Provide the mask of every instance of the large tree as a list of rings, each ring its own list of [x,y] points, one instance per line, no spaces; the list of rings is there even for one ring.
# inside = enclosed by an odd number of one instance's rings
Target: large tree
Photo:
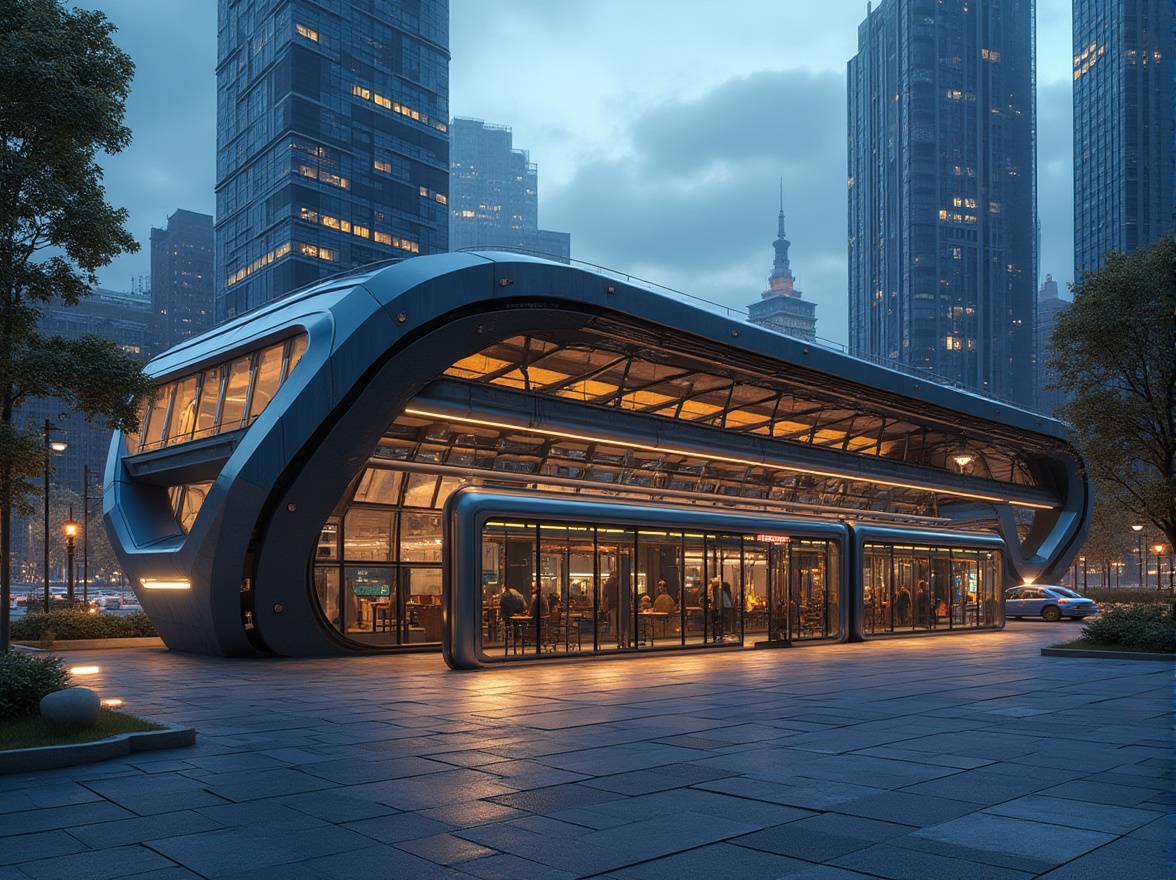
[[[97,284],[96,270],[120,254],[139,247],[125,227],[127,211],[107,204],[97,156],[119,152],[130,142],[130,130],[123,125],[124,107],[134,70],[132,60],[112,42],[113,25],[99,12],[65,8],[58,0],[3,0],[0,4],[0,653],[8,650],[12,512],[26,510],[47,461],[41,431],[18,418],[20,407],[31,398],[54,397],[88,417],[122,429],[136,429],[138,403],[149,388],[141,369],[112,342],[93,337],[71,340],[45,336],[37,329],[44,310],[54,301],[74,305]]]
[[[1070,396],[1059,412],[1074,427],[1073,436],[1097,487],[1138,520],[1150,522],[1172,543],[1176,542],[1176,241],[1169,235],[1131,254],[1111,253],[1102,269],[1086,274],[1075,284],[1073,305],[1058,318],[1049,345],[1049,364],[1057,378],[1053,386]]]

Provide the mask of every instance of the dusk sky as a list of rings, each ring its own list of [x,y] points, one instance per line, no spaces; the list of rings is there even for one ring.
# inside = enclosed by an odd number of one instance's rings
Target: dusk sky
[[[738,309],[759,298],[772,264],[781,177],[792,268],[804,297],[817,303],[818,336],[841,344],[847,339],[846,166],[846,63],[857,52],[857,27],[867,14],[865,0],[745,0],[738,2],[659,0],[450,0],[450,114],[512,127],[515,147],[528,150],[539,171],[540,226],[571,233],[573,257]],[[179,208],[214,214],[216,5],[212,0],[95,0],[78,5],[102,9],[119,29],[114,39],[138,65],[126,121],[135,134],[131,148],[104,161],[108,199],[131,212],[130,229],[143,247],[138,254],[121,258],[99,273],[102,286],[124,291],[149,269],[149,232]],[[1037,4],[1038,176],[1042,279],[1049,272],[1064,286],[1073,276],[1071,0],[1040,0]]]

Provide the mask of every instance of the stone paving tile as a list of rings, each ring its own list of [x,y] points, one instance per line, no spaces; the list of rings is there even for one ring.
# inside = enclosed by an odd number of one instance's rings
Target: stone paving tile
[[[746,823],[748,831],[801,819],[814,815],[811,811],[781,805],[749,800],[691,788],[683,788],[597,804],[586,809],[606,815],[637,821],[650,816],[672,816],[676,814],[689,813],[711,816],[715,818]]]
[[[877,843],[889,842],[909,834],[913,829],[909,826],[890,822],[834,813],[823,813],[791,823],[791,827],[801,831],[820,833]]]
[[[170,813],[157,813],[149,816],[132,818],[72,828],[68,832],[91,849],[100,849],[123,846],[136,843],[145,843],[163,838],[224,828],[221,824],[196,812],[181,810]]]
[[[921,852],[887,844],[879,844],[835,859],[831,864],[870,875],[898,880],[984,880],[1027,880],[1035,875],[1030,873]]]
[[[1098,804],[1094,806],[1078,800],[1041,796],[1029,796],[986,808],[981,813],[1048,823],[1069,828],[1076,828],[1122,835],[1153,822],[1157,815],[1156,811]]]
[[[85,850],[86,846],[64,830],[55,830],[5,838],[0,846],[0,866],[14,865],[23,862],[72,854]]]
[[[744,847],[771,852],[810,862],[823,862],[874,845],[871,841],[828,834],[806,828],[797,828],[798,822],[769,828],[740,837],[732,839],[731,843]]]
[[[975,810],[974,805],[928,795],[914,794],[904,790],[878,793],[840,803],[831,809],[835,812],[920,827],[939,824],[947,820],[971,813]]]
[[[384,878],[410,878],[414,880],[460,880],[464,875],[454,869],[438,865],[393,847],[385,845],[374,845],[308,861],[301,866],[316,872],[314,876],[324,878],[359,877]],[[269,879],[278,876],[285,880],[284,873],[287,869],[283,867],[282,874],[270,874]]]
[[[839,804],[879,793],[882,789],[844,783],[801,780],[794,783],[780,783],[747,776],[741,776],[697,784],[696,788],[817,811],[835,808]]]
[[[1064,830],[1055,825],[982,813],[976,813],[916,831],[914,836],[975,849],[987,850],[1021,856],[1058,865],[1091,851],[1115,839],[1114,834],[1071,828]]]
[[[494,855],[496,851],[450,834],[439,834],[433,836],[402,841],[396,844],[397,848],[418,856],[436,864],[450,866],[474,859]]]
[[[1130,839],[1124,838],[1059,867],[1048,873],[1041,875],[1042,880],[1169,880],[1176,875],[1176,861],[1170,849],[1166,855],[1155,848]]]
[[[754,878],[792,876],[794,872],[807,867],[807,863],[766,851],[747,850],[724,842],[698,848],[611,871],[610,876],[624,880],[679,880],[683,877],[718,877],[741,876]]]
[[[984,806],[1003,802],[1048,788],[1073,775],[1062,771],[1054,771],[1048,768],[1039,768],[1030,773],[1022,767],[1005,763],[989,765],[979,769],[964,771],[957,774],[908,786],[903,789],[906,793],[932,796]]]
[[[488,798],[515,792],[515,787],[499,781],[496,777],[473,770],[457,769],[429,775],[349,786],[339,792],[351,797],[367,799],[403,810],[412,811],[462,802],[472,799]]]
[[[343,823],[389,815],[398,812],[393,808],[370,801],[355,798],[333,791],[316,791],[276,798],[273,802],[319,820],[339,823]]]
[[[182,867],[174,866],[126,876],[125,880],[201,880],[200,876]],[[283,880],[294,880],[294,878],[283,878]]]
[[[404,812],[395,814],[346,823],[345,827],[372,839],[384,843],[397,843],[401,841],[429,837],[455,830],[455,826],[426,817],[420,813]]]
[[[130,778],[92,781],[86,785],[103,798],[139,815],[147,815],[223,805],[227,803],[226,799],[208,791],[202,782],[175,774],[166,774],[153,776],[153,785],[146,791],[138,779]]]
[[[1138,786],[1111,784],[1083,779],[1041,790],[1040,794],[1044,796],[1082,801],[1091,803],[1129,807],[1138,805],[1154,797],[1157,789],[1145,786]]]
[[[0,825],[0,839],[13,836],[57,829],[68,829],[76,826],[106,822],[132,817],[134,814],[114,804],[104,801],[92,803],[70,805],[48,809],[34,810],[5,814]]]
[[[583,807],[619,799],[622,795],[579,784],[569,784],[488,797],[491,802],[505,806],[535,813],[551,813],[556,811]]]
[[[584,782],[585,786],[628,795],[637,795],[703,783],[732,776],[730,772],[693,764],[677,764],[619,774],[596,779],[589,779]]]
[[[888,841],[891,845],[949,858],[1037,875],[1053,869],[1057,863],[1042,860],[1020,854],[1014,854],[991,850],[978,849],[956,843],[947,843],[918,836],[914,833]]]
[[[479,880],[573,880],[581,875],[573,872],[563,871],[509,854],[498,854],[465,862],[460,865],[461,876],[479,878]]]
[[[484,800],[475,800],[471,802],[447,805],[424,811],[419,811],[416,815],[449,825],[455,828],[466,828],[521,817],[528,814],[511,807]]]
[[[323,827],[326,823],[322,820],[285,804],[282,799],[265,799],[254,802],[238,803],[229,803],[219,806],[200,808],[196,812],[218,823],[221,827],[247,829],[265,829],[270,828],[285,831],[311,831]]]
[[[151,870],[173,867],[175,863],[159,853],[141,845],[133,845],[56,857],[23,864],[19,870],[34,880],[57,880],[68,877],[83,877],[87,880],[115,880]]]

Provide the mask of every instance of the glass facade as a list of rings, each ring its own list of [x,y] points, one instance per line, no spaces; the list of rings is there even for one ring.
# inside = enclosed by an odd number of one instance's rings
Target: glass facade
[[[859,52],[848,65],[848,167],[850,350],[855,354],[1031,408],[1033,367],[1037,258],[1035,159],[1034,16],[1032,0],[986,0],[950,5],[933,0],[883,0],[859,27]]]
[[[868,636],[942,630],[972,629],[1001,626],[1003,622],[1001,595],[1001,565],[999,555],[992,550],[939,546],[927,546],[867,543],[864,547],[861,576],[862,630]]]
[[[761,535],[510,519],[487,522],[481,539],[482,649],[490,655],[573,653],[711,646],[766,640],[817,640],[841,637],[838,564],[841,547],[836,541]]]
[[[1100,268],[1110,251],[1131,252],[1176,229],[1176,28],[1176,4],[1168,0],[1074,0],[1073,15],[1075,272],[1077,276]]]
[[[242,313],[322,277],[376,260],[448,251],[448,0],[345,0],[327,5],[307,0],[219,0],[216,269],[217,322]]]

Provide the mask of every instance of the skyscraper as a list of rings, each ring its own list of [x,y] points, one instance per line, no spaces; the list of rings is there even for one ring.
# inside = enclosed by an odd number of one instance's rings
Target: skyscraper
[[[786,237],[782,190],[778,224],[777,237],[773,244],[775,255],[772,271],[768,278],[768,288],[762,292],[760,301],[749,305],[749,318],[752,323],[767,327],[780,333],[808,341],[814,341],[816,337],[816,304],[803,299],[800,291],[794,287],[795,279],[790,267],[789,256],[790,243]]]
[[[1037,310],[1036,337],[1037,410],[1051,416],[1055,409],[1065,401],[1066,395],[1060,391],[1046,388],[1055,379],[1048,366],[1048,344],[1058,317],[1069,307],[1070,301],[1060,299],[1058,283],[1048,274],[1039,291]]]
[[[1110,251],[1132,252],[1176,228],[1176,177],[1174,173],[1176,126],[1174,79],[1176,73],[1176,8],[1171,0],[1073,0],[1074,74],[1074,155],[1075,275],[1100,268]]]
[[[570,257],[570,234],[538,229],[538,167],[531,163],[528,151],[513,148],[511,128],[500,125],[487,125],[481,120],[458,117],[453,120],[451,131],[451,247],[454,251],[469,248],[504,248],[532,253],[567,263]]]
[[[859,26],[859,52],[848,64],[849,133],[848,160],[850,347],[855,353],[1024,405],[1032,406],[1036,251],[1034,16],[1032,0],[984,0],[945,4],[930,0],[884,0]]]
[[[217,322],[251,309],[321,277],[376,260],[448,251],[448,0],[338,0],[330,5],[306,0],[219,0],[216,268]]]
[[[150,238],[152,327],[151,332],[151,347],[154,353],[162,352],[186,338],[200,334],[213,326],[214,297],[214,261],[213,216],[180,209],[168,216],[166,229],[151,228]]]

